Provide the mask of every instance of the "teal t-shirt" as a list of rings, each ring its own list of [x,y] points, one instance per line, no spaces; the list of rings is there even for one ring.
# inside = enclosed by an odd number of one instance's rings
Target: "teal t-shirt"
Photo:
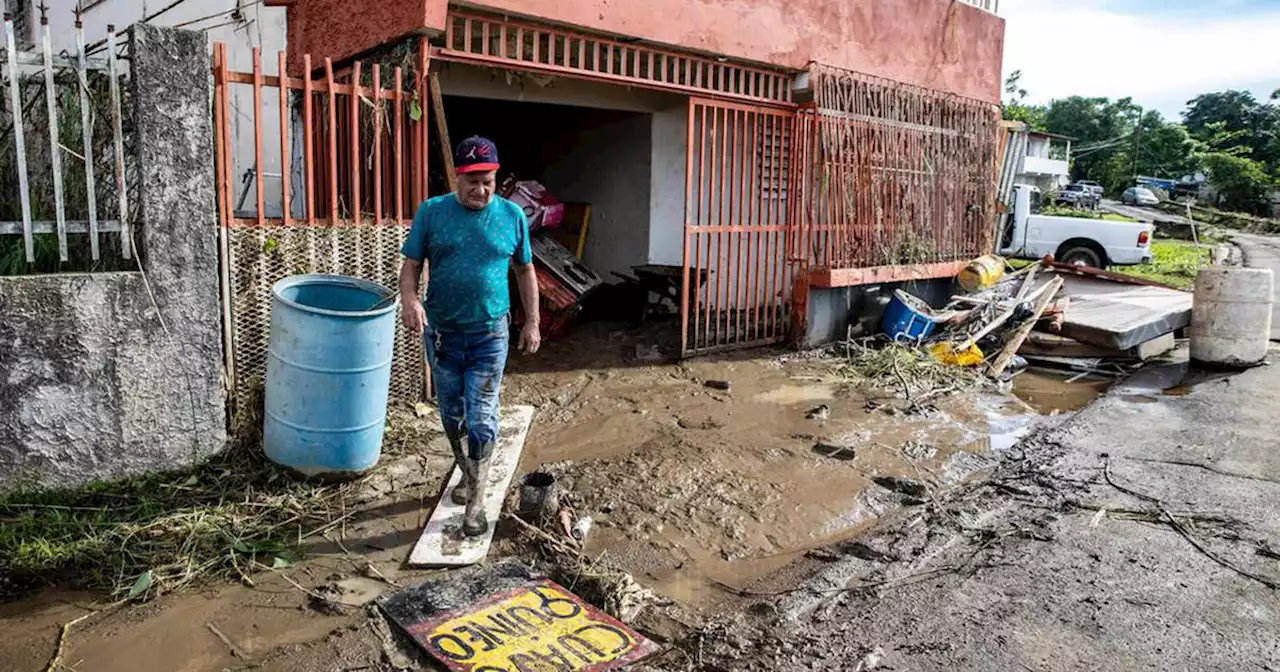
[[[469,209],[458,202],[453,193],[430,198],[419,207],[401,251],[406,257],[427,263],[428,275],[425,309],[428,323],[444,330],[481,331],[507,314],[510,308],[508,269],[512,260],[523,266],[532,261],[527,220],[521,208],[505,198],[494,196],[486,207],[480,210]]]

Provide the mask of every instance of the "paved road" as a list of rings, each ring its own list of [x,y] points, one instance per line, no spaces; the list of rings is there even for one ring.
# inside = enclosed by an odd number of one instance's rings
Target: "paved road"
[[[1243,250],[1246,267],[1271,268],[1278,281],[1274,289],[1275,293],[1273,305],[1271,340],[1280,342],[1280,237],[1240,233],[1233,235],[1232,240]]]
[[[1181,215],[1166,212],[1153,208],[1124,205],[1117,201],[1104,199],[1098,207],[1102,210],[1118,214],[1145,222],[1152,222],[1182,225],[1188,224],[1188,220]]]

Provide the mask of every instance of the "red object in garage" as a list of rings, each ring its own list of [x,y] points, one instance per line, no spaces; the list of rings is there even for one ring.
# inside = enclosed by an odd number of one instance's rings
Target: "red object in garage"
[[[541,264],[535,262],[534,266],[538,282],[540,301],[540,330],[544,340],[562,336],[572,325],[581,308],[581,296],[575,293]],[[512,301],[513,323],[518,327],[523,326],[525,319],[523,308],[517,292]],[[512,286],[517,286],[513,281]]]

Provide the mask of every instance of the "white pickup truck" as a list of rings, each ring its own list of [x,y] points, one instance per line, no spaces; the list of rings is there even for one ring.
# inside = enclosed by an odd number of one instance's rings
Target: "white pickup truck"
[[[1032,214],[1033,197],[1038,201],[1039,189],[1028,185],[1016,184],[1014,188],[1014,209],[1001,234],[999,253],[1009,258],[1038,259],[1052,254],[1056,261],[1100,268],[1116,265],[1133,265],[1149,262],[1152,258],[1150,245],[1154,230],[1153,225],[1147,223],[1125,222]]]

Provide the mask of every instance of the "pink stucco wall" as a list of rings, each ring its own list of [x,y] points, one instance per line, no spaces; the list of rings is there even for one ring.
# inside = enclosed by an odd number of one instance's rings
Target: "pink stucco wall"
[[[618,0],[475,0],[460,4],[738,58],[799,69],[814,61],[993,102],[999,102],[1004,19],[954,0]],[[345,57],[402,34],[442,29],[447,0],[383,0],[377,4],[343,0],[297,0],[289,13],[290,50]],[[295,26],[295,15],[307,17],[301,26]]]

